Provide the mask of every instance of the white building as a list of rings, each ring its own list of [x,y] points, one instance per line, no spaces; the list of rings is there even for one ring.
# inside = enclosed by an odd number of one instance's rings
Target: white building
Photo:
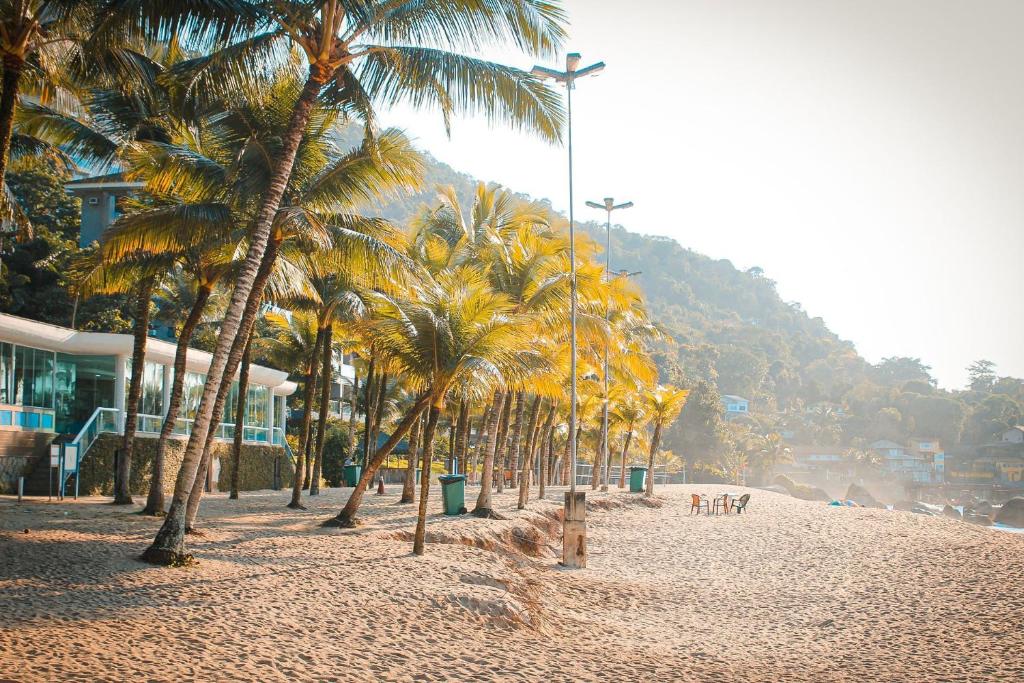
[[[101,432],[123,433],[126,395],[131,373],[132,335],[83,332],[0,313],[0,477],[9,478],[48,452],[47,444],[59,435],[77,447],[79,461],[88,457],[88,450]],[[255,364],[251,367],[242,432],[244,442],[284,447],[285,398],[297,388],[284,372]],[[169,402],[176,345],[150,337],[147,341],[142,395],[136,429],[139,437],[157,437],[161,428]],[[202,394],[211,354],[191,348],[188,354],[182,403],[175,427],[174,438],[187,438]],[[237,403],[237,382],[232,388],[222,423],[216,427],[216,439],[232,440],[236,425],[231,423]],[[20,467],[11,459],[21,459]]]

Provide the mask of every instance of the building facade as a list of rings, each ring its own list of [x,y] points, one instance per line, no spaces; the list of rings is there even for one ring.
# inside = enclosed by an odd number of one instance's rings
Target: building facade
[[[40,434],[75,445],[79,459],[88,458],[88,449],[101,432],[123,433],[126,395],[131,376],[132,335],[82,332],[0,313],[0,433],[0,458],[22,458],[21,468],[10,460],[0,467],[0,475],[9,477],[31,465],[26,443],[38,443]],[[242,426],[243,442],[284,447],[285,398],[297,388],[284,372],[253,364],[246,399],[245,417]],[[147,340],[142,394],[136,428],[139,438],[158,436],[169,404],[176,345],[153,338]],[[182,403],[175,425],[174,438],[187,438],[201,398],[211,357],[206,351],[189,350]],[[235,381],[223,416],[226,421],[216,426],[216,439],[232,440],[236,426],[232,423],[238,398],[238,385]],[[44,454],[32,453],[36,459]]]

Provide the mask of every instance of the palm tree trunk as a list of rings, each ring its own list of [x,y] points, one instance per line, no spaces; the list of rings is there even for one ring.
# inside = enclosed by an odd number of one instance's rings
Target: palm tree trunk
[[[245,346],[242,356],[238,382],[238,387],[232,448],[232,466],[229,499],[239,499],[239,474],[246,408],[251,354],[252,338],[251,334]]]
[[[631,428],[627,431],[620,457],[620,474],[618,484],[618,488],[624,488],[626,479],[625,472],[626,459],[633,435],[633,429]]]
[[[513,488],[517,485],[520,463],[523,458],[522,447],[522,436],[524,427],[524,423],[526,402],[526,396],[524,392],[519,392],[517,399],[514,427],[512,427],[512,434],[510,446],[506,458],[506,469],[510,470],[511,474],[510,481],[510,487]]]
[[[146,343],[148,338],[148,328],[151,292],[155,283],[153,278],[147,277],[138,285],[133,330],[132,374],[125,403],[124,432],[118,459],[117,478],[113,503],[117,505],[132,504],[130,476],[138,413],[144,379]]]
[[[163,476],[167,445],[173,432],[180,411],[186,370],[188,347],[194,332],[201,319],[213,287],[203,284],[197,289],[196,298],[183,324],[178,338],[173,368],[172,385],[165,417],[161,430],[153,463],[153,468],[147,502],[142,514],[153,516],[164,514],[165,498],[163,488]]]
[[[483,413],[480,424],[476,442],[473,447],[472,462],[470,467],[467,471],[473,478],[473,483],[476,483],[478,476],[477,467],[480,463],[480,456],[485,446],[487,439],[487,429],[489,421],[489,417],[493,409],[492,404],[488,401]]]
[[[422,418],[419,418],[414,421],[408,442],[409,446],[407,457],[407,463],[401,498],[399,503],[404,504],[414,503],[415,497],[415,481],[416,459],[418,451],[419,439],[421,430]]]
[[[387,390],[389,378],[388,373],[385,372],[380,375],[375,394],[375,403],[371,428],[372,432],[372,437],[369,443],[371,458],[375,452],[380,432],[384,406],[387,395]]]
[[[329,409],[330,394],[333,377],[332,355],[333,331],[332,327],[328,326],[325,332],[321,376],[320,412],[319,411],[316,445],[316,449],[309,495],[319,495],[321,473],[326,434],[327,420]]]
[[[501,392],[495,396],[486,428],[487,437],[484,447],[484,460],[482,468],[480,484],[481,488],[476,504],[472,514],[479,517],[495,517],[491,504],[491,492],[495,458],[495,451],[497,447],[497,433],[500,417],[504,410],[504,405],[510,401],[509,394]]]
[[[504,491],[504,476],[507,469],[508,450],[508,434],[510,427],[511,417],[511,413],[513,405],[513,397],[510,393],[506,401],[499,421],[495,449],[495,466],[499,468],[497,490],[498,494]]]
[[[311,431],[313,400],[317,379],[320,354],[325,335],[323,329],[318,329],[317,336],[307,364],[307,378],[303,395],[304,409],[299,448],[299,456],[296,466],[296,472],[293,484],[292,497],[287,507],[294,509],[306,509],[301,504],[301,495],[307,464],[307,455]]]
[[[186,562],[190,559],[185,552],[186,508],[199,469],[202,464],[207,437],[214,425],[214,409],[218,392],[225,379],[225,371],[230,353],[238,335],[248,305],[262,298],[262,290],[254,287],[267,251],[271,228],[285,191],[303,134],[327,75],[318,70],[309,75],[292,112],[287,131],[282,136],[274,170],[249,237],[249,249],[237,277],[230,304],[226,310],[207,376],[207,380],[178,475],[169,511],[152,544],[143,552],[142,559],[148,562],[165,565]]]
[[[375,398],[374,391],[377,384],[374,369],[375,361],[371,355],[366,381],[364,383],[364,424],[363,443],[362,464],[364,472],[370,461],[370,441],[373,410],[375,405]]]
[[[426,515],[430,483],[430,471],[433,453],[433,437],[441,410],[435,405],[431,405],[427,415],[427,422],[425,430],[425,445],[422,452],[421,469],[420,497],[414,541],[413,551],[415,555],[422,555],[424,551]]]
[[[571,445],[568,438],[574,438],[570,435],[567,435],[567,440],[565,446],[565,450],[562,459],[560,471],[561,485],[569,485],[570,476],[575,478],[576,472],[569,473],[572,468],[571,455]],[[577,427],[575,436],[577,448],[577,454],[579,451],[578,446],[583,428]]]
[[[461,471],[465,472],[468,462],[468,441],[470,430],[470,406],[468,400],[463,399],[461,403],[456,433],[454,456],[460,467]]]
[[[22,56],[15,54],[4,54],[3,61],[2,90],[0,88],[0,184],[6,180],[6,168],[8,164],[13,128],[13,122],[16,104],[19,92],[20,81],[24,68],[25,62]]]
[[[592,490],[596,490],[603,479],[603,465],[604,437],[603,433],[599,433],[597,447],[592,468],[591,485]]]
[[[648,461],[648,473],[645,492],[645,497],[649,497],[653,495],[654,487],[654,470],[655,456],[660,444],[663,426],[662,422],[658,421],[655,426],[654,434],[652,438]]]
[[[219,426],[235,373],[237,372],[244,349],[253,330],[263,299],[262,295],[246,302],[246,307],[243,313],[239,333],[231,347],[223,373],[230,380],[221,384],[214,401],[211,416],[214,426]],[[199,466],[188,498],[185,506],[184,527],[186,533],[194,532],[197,515],[205,489],[205,482],[208,469],[211,463],[213,442],[218,431],[212,427],[207,433]],[[275,239],[270,240],[254,284],[254,291],[263,292],[271,274],[281,242]]]
[[[357,371],[354,369],[352,393],[350,401],[350,413],[348,431],[348,440],[349,458],[354,455],[356,444],[356,415],[358,404],[359,380]],[[352,458],[353,462],[356,459]]]
[[[428,392],[418,396],[413,406],[396,427],[388,440],[376,451],[344,507],[337,516],[325,522],[325,526],[353,527],[357,525],[356,514],[368,485],[373,479],[380,465],[393,449],[409,431],[413,423],[428,406],[430,397]]]
[[[558,402],[552,401],[542,428],[539,434],[539,441],[540,461],[538,481],[538,499],[544,499],[548,475],[549,463],[552,447],[554,420],[557,412]]]
[[[519,483],[518,509],[524,509],[528,500],[530,479],[532,468],[534,447],[537,437],[536,433],[541,400],[539,394],[534,400],[529,413],[529,420],[527,429],[528,439],[527,447],[523,455]]]

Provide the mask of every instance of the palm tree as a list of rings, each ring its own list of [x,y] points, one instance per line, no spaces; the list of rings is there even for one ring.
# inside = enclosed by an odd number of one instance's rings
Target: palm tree
[[[423,438],[421,490],[414,553],[422,553],[433,434],[442,410],[454,387],[464,396],[479,400],[503,383],[521,381],[533,372],[544,369],[544,359],[521,352],[524,336],[522,319],[515,315],[510,300],[488,288],[485,273],[477,267],[462,266],[425,281],[416,291],[416,300],[378,296],[378,318],[370,323],[372,335],[379,341],[378,350],[381,362],[406,379],[417,393],[417,401],[396,428],[387,443],[376,453],[342,511],[329,524],[352,527],[366,485],[387,454],[405,434],[422,411],[427,410]]]
[[[125,398],[125,410],[122,440],[118,453],[113,502],[117,505],[132,504],[130,479],[139,404],[141,398],[145,364],[145,352],[149,331],[152,292],[173,262],[173,257],[165,254],[148,254],[139,250],[109,264],[101,252],[85,252],[73,267],[76,292],[78,296],[95,294],[130,293],[133,304],[131,375]]]
[[[487,43],[510,43],[532,54],[550,54],[557,50],[563,36],[563,14],[556,4],[534,0],[487,0],[466,4],[437,0],[414,3],[349,3],[338,0],[326,0],[314,7],[298,0],[256,4],[264,29],[179,69],[183,81],[190,83],[190,92],[207,93],[215,99],[264,70],[268,55],[296,45],[307,58],[308,72],[294,104],[251,228],[249,249],[242,264],[213,355],[206,384],[175,488],[175,498],[164,524],[145,556],[148,561],[164,564],[177,561],[184,552],[184,519],[179,511],[194,483],[202,460],[203,447],[214,419],[216,398],[240,330],[244,333],[243,315],[262,294],[256,282],[304,134],[318,100],[323,99],[362,119],[372,133],[374,100],[392,103],[406,99],[418,106],[439,104],[446,117],[456,111],[476,110],[535,130],[550,139],[556,139],[563,119],[555,92],[524,72],[459,54],[460,50]],[[242,2],[249,18],[255,6]]]
[[[662,434],[665,427],[676,419],[685,404],[689,391],[675,388],[670,385],[661,385],[644,395],[648,413],[654,425],[654,433],[651,441],[648,462],[648,473],[645,496],[649,497],[653,495],[654,487],[654,472],[655,456],[660,446]]]
[[[629,393],[616,403],[610,412],[611,421],[624,431],[623,443],[620,455],[620,474],[617,488],[625,488],[625,471],[628,454],[635,432],[644,427],[648,419],[645,402],[635,393]]]
[[[761,474],[761,482],[766,481],[768,475],[776,465],[791,461],[791,449],[787,446],[778,433],[773,432],[759,437],[755,440],[755,447],[751,453]]]
[[[80,60],[84,53],[83,48],[101,2],[85,0],[10,0],[0,4],[0,56],[3,68],[2,85],[0,89],[0,181],[5,180],[7,166],[14,128],[15,109],[20,95],[25,92],[44,104],[67,96],[60,84],[72,63]]]

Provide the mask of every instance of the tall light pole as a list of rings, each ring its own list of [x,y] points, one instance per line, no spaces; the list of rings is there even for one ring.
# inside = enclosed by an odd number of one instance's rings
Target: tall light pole
[[[608,489],[608,477],[610,463],[608,437],[609,407],[609,341],[606,336],[604,348],[603,369],[603,386],[602,427],[602,453],[601,490],[605,493]],[[634,204],[630,201],[616,205],[613,198],[605,197],[602,203],[586,201],[588,207],[605,210],[606,214],[605,282],[609,283],[611,279],[610,262],[610,237],[611,217],[612,211],[631,208]],[[610,303],[606,301],[605,312],[605,323],[609,323],[610,313]]]
[[[566,70],[562,71],[534,65],[531,74],[542,79],[551,79],[566,86],[567,98],[567,135],[569,194],[570,285],[570,402],[569,437],[571,470],[570,491],[566,494],[563,521],[563,566],[581,568],[586,566],[585,494],[576,495],[577,453],[576,449],[577,413],[577,351],[576,328],[577,294],[573,192],[572,103],[572,93],[577,79],[599,73],[606,65],[601,61],[581,69],[577,69],[582,57],[579,53],[568,53],[566,57]]]

